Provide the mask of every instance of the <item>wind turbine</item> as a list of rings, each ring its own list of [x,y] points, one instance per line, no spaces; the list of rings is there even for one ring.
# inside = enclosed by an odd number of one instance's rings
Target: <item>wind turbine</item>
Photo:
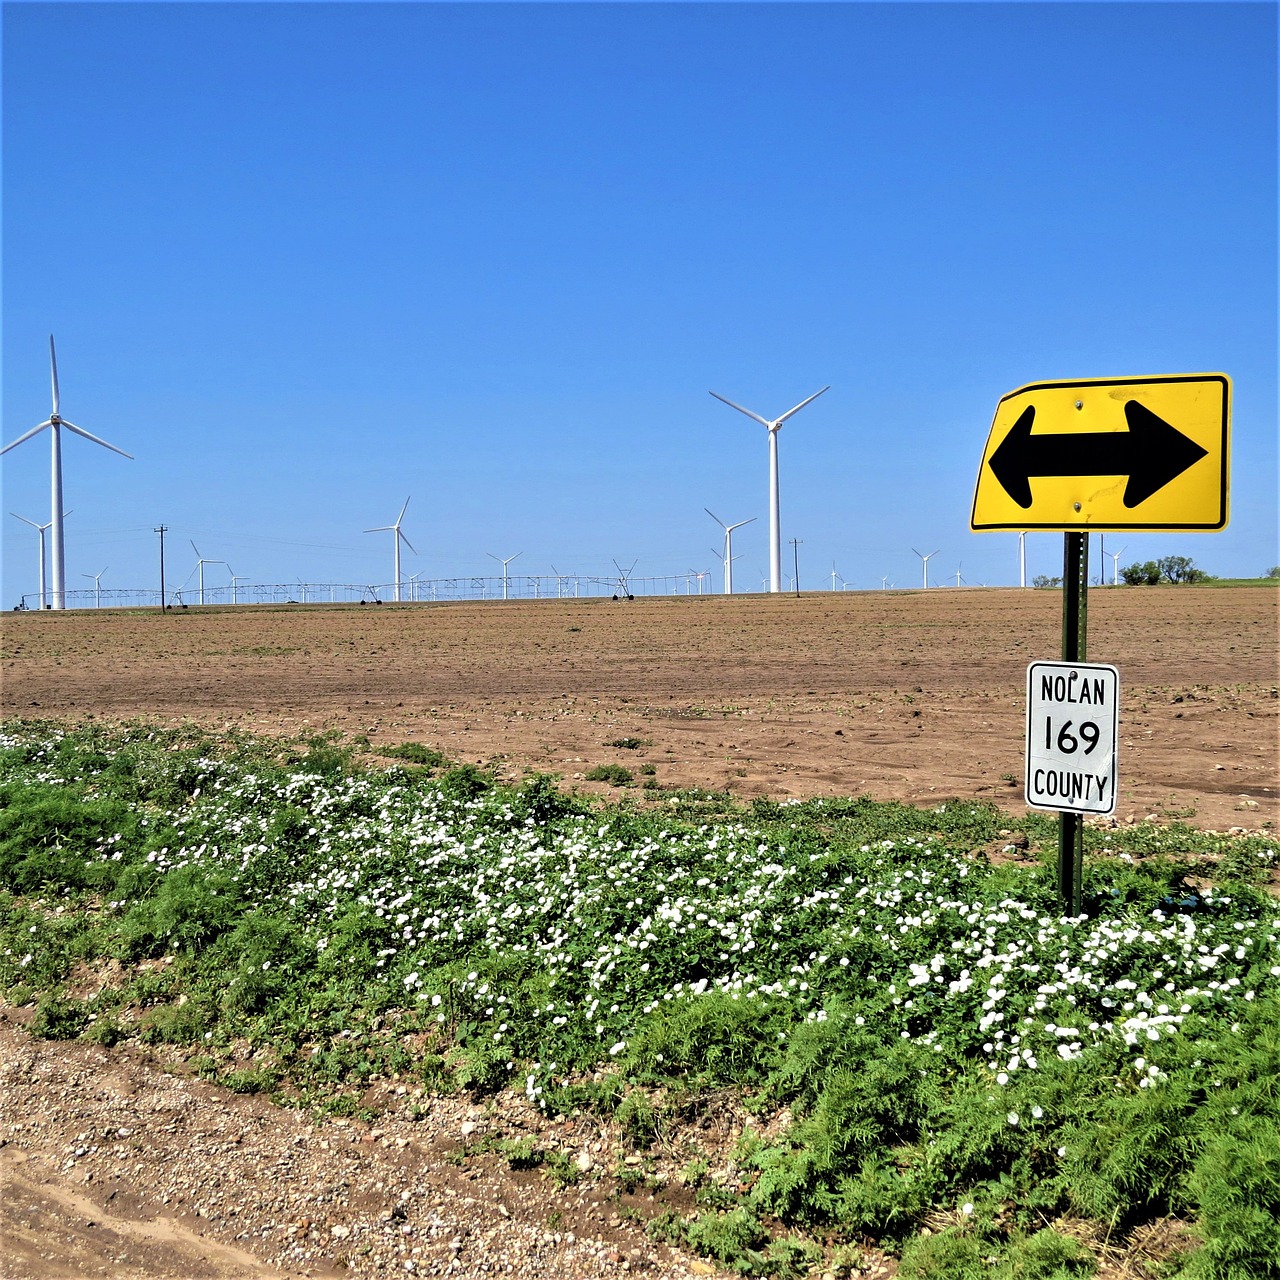
[[[106,566],[102,571],[95,575],[86,574],[82,573],[81,576],[89,578],[95,582],[95,608],[100,608],[100,579],[110,566]]]
[[[62,486],[61,445],[60,429],[64,426],[70,431],[132,460],[131,455],[60,417],[60,402],[53,335],[50,335],[52,410],[50,417],[1,449],[1,455],[47,428],[51,431],[51,519],[49,527],[51,528],[52,596],[48,606],[60,611],[65,608],[65,567]]]
[[[44,610],[48,605],[48,596],[46,570],[46,551],[45,534],[51,527],[51,522],[41,525],[27,518],[11,512],[14,517],[36,529],[39,535],[39,571],[40,593],[40,609]],[[64,516],[72,513],[65,512]]]
[[[199,604],[203,606],[205,602],[204,595],[204,564],[226,564],[225,560],[207,559],[202,556],[192,540],[190,543],[197,556],[196,570],[198,574],[198,590]]]
[[[770,592],[781,593],[781,548],[777,433],[784,422],[827,390],[829,386],[815,393],[774,420],[768,420],[714,392],[710,392],[713,397],[734,408],[764,426],[768,430],[770,465]]]
[[[1020,588],[1026,588],[1026,560],[1025,545],[1026,531],[1018,533],[1019,545]]]
[[[508,565],[516,558],[524,553],[517,553],[511,557],[504,559],[492,553],[485,553],[501,563],[503,567],[502,584],[503,582],[503,600],[508,600]]]
[[[698,593],[701,597],[703,593],[703,581],[710,571],[701,571],[690,569],[689,573],[693,575],[697,580],[698,586]]]
[[[1123,552],[1127,549],[1123,547],[1117,552],[1105,552],[1104,554],[1113,559],[1113,586],[1118,585],[1118,561]]]
[[[832,581],[831,590],[833,591],[837,590],[836,583],[838,579],[841,582],[842,586],[845,585],[843,580],[837,572],[835,562],[833,561],[831,576]]]
[[[731,537],[732,533],[736,529],[754,521],[755,517],[731,525],[727,525],[706,508],[703,509],[724,530],[725,538],[725,543],[723,555],[724,573],[724,594],[733,594]]]
[[[229,573],[231,574],[230,587],[232,594],[232,601],[233,605],[238,604],[238,582],[248,580],[246,575],[235,575],[230,565],[226,563]]]
[[[401,554],[400,545],[401,539],[415,555],[416,551],[401,528],[401,523],[411,497],[410,495],[403,506],[394,524],[389,526],[381,526],[363,531],[368,532],[393,531],[394,560],[393,575],[394,573],[393,600],[398,603],[401,599]]]
[[[923,585],[926,590],[928,586],[927,569],[927,561],[939,552],[937,551],[925,555],[912,547],[913,553],[921,557],[923,564]]]

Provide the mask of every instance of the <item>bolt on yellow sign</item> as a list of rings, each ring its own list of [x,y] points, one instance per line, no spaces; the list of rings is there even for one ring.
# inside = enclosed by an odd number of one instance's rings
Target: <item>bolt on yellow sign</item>
[[[1007,394],[998,404],[979,472],[970,525],[973,531],[1008,530],[1106,531],[1221,530],[1228,523],[1228,482],[1231,384],[1226,374],[1209,373],[1031,384]]]

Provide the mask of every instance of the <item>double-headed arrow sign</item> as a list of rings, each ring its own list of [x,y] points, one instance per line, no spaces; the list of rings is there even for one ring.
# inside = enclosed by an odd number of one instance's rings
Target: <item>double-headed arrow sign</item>
[[[980,469],[971,522],[972,530],[1221,529],[1227,522],[1227,470],[1230,382],[1224,374],[1208,374],[1044,384],[1023,387],[1003,398],[998,407]]]

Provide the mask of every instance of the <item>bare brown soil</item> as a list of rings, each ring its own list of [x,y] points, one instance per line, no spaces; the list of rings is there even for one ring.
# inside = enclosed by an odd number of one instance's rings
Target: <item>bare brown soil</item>
[[[335,729],[382,746],[411,740],[515,778],[527,770],[557,773],[579,790],[611,790],[582,778],[596,764],[652,767],[657,789],[627,792],[661,804],[666,789],[698,786],[748,796],[868,795],[930,804],[949,797],[983,797],[1020,811],[1025,666],[1058,655],[1060,598],[1053,592],[939,590],[874,594],[349,607],[254,607],[166,613],[113,611],[4,615],[2,713],[12,717],[182,722],[286,735]],[[712,1267],[652,1246],[596,1172],[622,1156],[609,1134],[564,1133],[561,1144],[591,1163],[590,1194],[552,1195],[535,1175],[516,1179],[499,1161],[462,1173],[450,1162],[467,1125],[519,1135],[521,1117],[481,1115],[448,1098],[432,1102],[428,1124],[390,1119],[381,1130],[303,1124],[299,1116],[174,1075],[138,1048],[34,1042],[0,1014],[3,1119],[0,1272],[4,1277],[213,1277],[424,1274],[557,1276],[708,1275]],[[1122,688],[1121,820],[1154,815],[1208,829],[1271,827],[1280,817],[1277,590],[1180,587],[1097,591],[1090,598],[1090,658],[1119,666]],[[881,1255],[866,1255],[867,1275],[892,1272]],[[1145,1275],[1131,1255],[1113,1274]]]
[[[272,733],[336,729],[382,744],[422,741],[455,760],[489,765],[512,777],[528,770],[552,772],[584,790],[608,790],[581,779],[594,765],[652,766],[658,786],[722,789],[743,797],[865,794],[926,804],[947,796],[991,798],[1015,811],[1021,806],[1025,666],[1060,653],[1060,595],[1054,591],[940,590],[907,592],[383,606],[213,608],[169,613],[112,611],[5,615],[3,713],[30,717],[186,720]],[[1089,657],[1119,666],[1122,689],[1121,819],[1152,814],[1214,829],[1275,823],[1280,816],[1278,749],[1278,590],[1181,587],[1094,590],[1089,601]],[[631,750],[608,745],[629,737],[644,744]]]

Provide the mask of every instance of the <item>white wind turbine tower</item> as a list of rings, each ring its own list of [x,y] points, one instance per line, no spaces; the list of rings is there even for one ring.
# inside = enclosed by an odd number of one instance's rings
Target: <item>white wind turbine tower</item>
[[[198,603],[203,606],[205,602],[204,593],[204,565],[209,564],[226,564],[225,560],[210,559],[204,558],[192,540],[190,543],[197,556],[196,570],[198,574]]]
[[[51,522],[41,525],[16,513],[10,512],[14,517],[36,529],[39,535],[39,557],[40,609],[44,610],[48,605],[48,597],[46,567],[46,545],[45,534],[51,527]],[[72,513],[65,512],[64,517]]]
[[[1123,547],[1117,552],[1104,552],[1105,555],[1113,559],[1113,586],[1118,585],[1118,561],[1123,552],[1127,549]]]
[[[394,576],[393,593],[393,599],[396,603],[401,601],[401,552],[400,545],[401,539],[415,555],[416,551],[401,528],[401,523],[411,497],[410,495],[403,506],[394,524],[389,526],[383,526],[364,530],[364,532],[376,532],[393,531],[394,558],[393,571]]]
[[[65,565],[62,486],[61,445],[61,428],[65,427],[70,431],[130,459],[131,455],[60,417],[60,401],[53,336],[50,335],[52,410],[50,417],[1,449],[1,455],[47,428],[51,431],[51,523],[52,596],[49,604],[52,609],[61,610],[65,608]]]
[[[508,572],[508,565],[515,559],[524,553],[516,553],[512,556],[505,559],[491,553],[486,553],[489,557],[499,561],[502,565],[503,569],[502,577],[503,591],[503,601],[507,600],[509,583]]]
[[[939,552],[936,550],[925,555],[912,547],[913,553],[921,557],[923,565],[923,585],[926,590],[928,586],[927,569],[928,560]]]
[[[230,575],[230,587],[232,595],[232,605],[238,605],[238,583],[242,581],[247,581],[248,577],[244,575],[235,575],[229,563],[226,564]]]
[[[95,608],[100,608],[100,579],[110,567],[108,566],[95,575],[81,573],[81,576],[89,578],[95,582]]]
[[[723,556],[724,572],[724,593],[728,595],[733,593],[731,537],[734,530],[754,521],[755,517],[731,525],[727,525],[706,508],[703,509],[724,530],[725,540]]]
[[[1026,588],[1026,560],[1025,545],[1026,531],[1018,533],[1019,545],[1020,588]]]
[[[763,425],[768,430],[770,465],[770,592],[781,593],[781,547],[777,433],[784,422],[827,390],[829,386],[815,393],[774,420],[768,420],[714,392],[710,392],[714,397]]]

